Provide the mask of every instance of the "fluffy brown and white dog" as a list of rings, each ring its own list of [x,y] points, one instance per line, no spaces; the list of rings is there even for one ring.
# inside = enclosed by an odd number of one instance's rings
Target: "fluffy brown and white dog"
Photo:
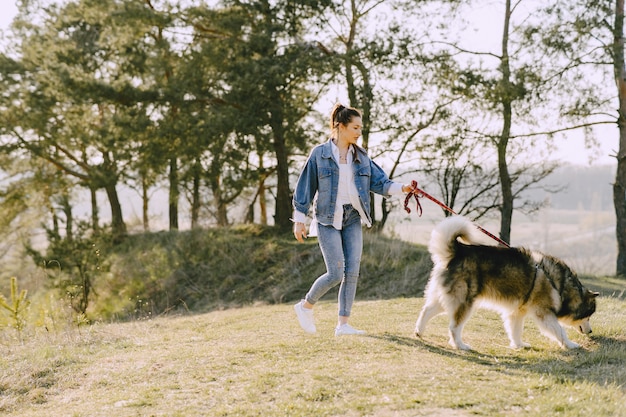
[[[417,336],[422,337],[429,320],[440,313],[447,313],[449,320],[449,344],[455,348],[466,350],[471,348],[461,340],[463,327],[470,316],[473,308],[480,306],[500,311],[512,348],[530,347],[522,339],[524,320],[527,314],[534,318],[542,333],[555,341],[563,348],[578,348],[578,344],[569,340],[562,324],[576,328],[582,334],[592,333],[589,318],[595,312],[598,293],[586,290],[573,271],[562,261],[554,257],[522,248],[514,248],[476,244],[481,241],[477,227],[465,217],[453,216],[444,220],[433,230],[428,247],[434,264],[425,292],[426,301],[417,321],[415,331]]]

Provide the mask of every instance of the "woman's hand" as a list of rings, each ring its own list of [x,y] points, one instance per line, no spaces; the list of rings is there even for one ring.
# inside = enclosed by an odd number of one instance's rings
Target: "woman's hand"
[[[415,189],[412,182],[408,184],[404,184],[402,187],[402,192],[406,193],[410,193],[414,191],[415,191]]]
[[[307,234],[306,225],[303,223],[299,222],[295,222],[294,225],[294,235],[297,240],[302,243],[307,238]]]

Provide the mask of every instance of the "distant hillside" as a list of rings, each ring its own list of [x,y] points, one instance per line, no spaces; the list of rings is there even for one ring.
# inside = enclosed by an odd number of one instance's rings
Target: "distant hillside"
[[[531,190],[525,194],[534,200],[541,201],[549,197],[551,207],[557,209],[578,209],[598,211],[613,211],[612,185],[615,177],[615,167],[606,165],[591,167],[567,165],[558,169],[544,181],[544,184],[552,188],[566,187],[557,193],[549,193],[540,189]]]

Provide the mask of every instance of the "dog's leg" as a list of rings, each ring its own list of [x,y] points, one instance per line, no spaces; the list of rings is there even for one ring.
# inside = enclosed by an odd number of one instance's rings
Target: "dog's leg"
[[[514,311],[507,315],[502,317],[505,324],[505,328],[509,337],[510,341],[510,346],[515,349],[524,348],[529,348],[531,345],[522,341],[522,336],[524,321],[525,313]]]
[[[462,330],[471,313],[472,306],[469,304],[460,303],[456,308],[451,310],[454,313],[450,315],[449,334],[450,335],[449,344],[456,349],[465,350],[471,350],[470,346],[462,342]]]
[[[428,299],[425,305],[422,309],[418,318],[415,329],[415,335],[420,338],[424,334],[425,328],[429,320],[439,314],[443,313],[444,311],[443,307],[438,300]]]
[[[558,343],[563,348],[567,348],[571,349],[580,347],[580,345],[568,339],[565,329],[560,324],[556,316],[551,312],[544,312],[546,313],[537,312],[536,315],[538,325],[542,333]]]

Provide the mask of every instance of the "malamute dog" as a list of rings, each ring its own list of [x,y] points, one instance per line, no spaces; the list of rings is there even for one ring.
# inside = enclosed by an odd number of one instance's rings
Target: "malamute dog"
[[[500,311],[512,348],[530,347],[521,339],[525,315],[529,315],[535,319],[542,333],[555,341],[563,348],[578,348],[578,344],[569,340],[565,331],[560,323],[574,327],[582,334],[592,333],[589,318],[595,312],[598,293],[585,289],[572,270],[562,261],[554,257],[521,248],[514,248],[480,245],[477,227],[463,216],[453,216],[444,220],[433,230],[429,244],[429,248],[434,264],[425,292],[426,301],[417,321],[415,331],[417,336],[422,337],[427,323],[433,317],[444,312],[449,316],[449,344],[455,348],[466,350],[471,348],[462,341],[462,330],[474,307],[481,306]]]

